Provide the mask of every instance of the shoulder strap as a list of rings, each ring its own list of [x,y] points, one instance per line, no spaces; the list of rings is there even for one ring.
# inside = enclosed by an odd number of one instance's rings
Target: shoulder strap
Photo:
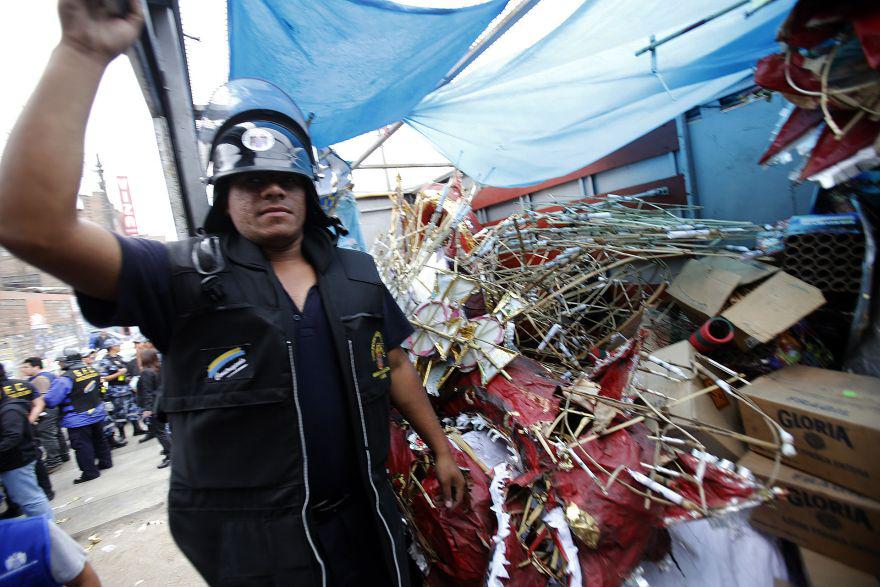
[[[193,266],[200,275],[207,276],[214,275],[224,270],[226,264],[221,250],[219,237],[205,235],[198,240],[193,246],[191,256]]]
[[[226,269],[226,264],[218,236],[203,234],[195,238],[169,243],[169,250],[173,269],[192,269],[202,276],[200,283],[202,291],[215,303],[221,301],[225,296],[220,273]]]

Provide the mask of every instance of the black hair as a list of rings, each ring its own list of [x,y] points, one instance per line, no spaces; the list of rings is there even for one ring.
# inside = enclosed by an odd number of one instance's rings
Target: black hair
[[[0,363],[0,381],[3,381],[7,379],[7,375],[6,372],[5,367],[1,361]],[[4,394],[0,394],[1,397]]]
[[[26,358],[21,362],[24,364],[28,364],[34,367],[41,369],[44,367],[42,358],[34,356],[35,357],[30,357]]]

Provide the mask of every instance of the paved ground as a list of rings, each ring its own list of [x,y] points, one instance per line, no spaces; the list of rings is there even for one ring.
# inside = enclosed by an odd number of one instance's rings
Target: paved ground
[[[89,551],[89,558],[105,586],[192,586],[199,587],[205,584],[175,545],[168,530],[166,504],[169,469],[157,469],[156,465],[161,461],[158,442],[153,440],[143,444],[129,438],[129,446],[113,451],[114,468],[103,472],[101,478],[74,486],[72,480],[81,474],[72,460],[50,476],[57,496],[52,503],[58,524]]]

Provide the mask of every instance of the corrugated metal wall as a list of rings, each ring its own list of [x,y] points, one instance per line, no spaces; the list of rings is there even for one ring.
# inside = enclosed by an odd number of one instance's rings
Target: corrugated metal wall
[[[777,94],[770,101],[758,101],[732,110],[722,111],[718,102],[701,107],[698,116],[689,120],[686,124],[694,172],[692,181],[697,203],[703,207],[702,216],[708,218],[744,220],[761,224],[774,222],[794,215],[808,212],[817,185],[809,182],[796,186],[787,177],[799,163],[792,163],[783,166],[763,168],[758,166],[757,161],[770,143],[770,134],[777,124],[780,111],[787,102]]]

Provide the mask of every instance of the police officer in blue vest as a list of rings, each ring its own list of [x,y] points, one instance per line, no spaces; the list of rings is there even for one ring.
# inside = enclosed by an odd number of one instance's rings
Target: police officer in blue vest
[[[200,139],[214,201],[200,237],[169,244],[114,235],[75,216],[75,196],[82,160],[79,145],[89,107],[106,64],[136,40],[142,23],[139,1],[124,18],[112,17],[84,0],[61,0],[62,40],[8,142],[0,172],[0,245],[73,285],[86,318],[96,326],[137,325],[163,355],[164,390],[158,406],[169,420],[175,444],[168,503],[170,530],[180,548],[210,585],[408,585],[408,562],[402,521],[385,467],[390,442],[389,411],[393,405],[431,448],[439,483],[434,497],[440,507],[459,508],[466,486],[417,373],[400,343],[413,331],[381,280],[371,256],[335,246],[340,227],[320,209],[316,190],[314,153],[303,115],[289,97],[268,82],[235,79],[220,90],[205,113]],[[52,239],[31,215],[54,218]],[[55,163],[49,172],[42,163],[48,155]]]
[[[101,376],[97,371],[83,362],[80,350],[73,348],[63,350],[60,360],[62,374],[54,380],[44,398],[46,405],[52,407],[59,406],[62,417],[60,422],[67,429],[71,444],[75,453],[77,463],[82,473],[73,483],[77,484],[93,480],[100,476],[100,470],[112,468],[112,459],[109,446],[104,435],[103,426],[106,415],[101,394]]]

